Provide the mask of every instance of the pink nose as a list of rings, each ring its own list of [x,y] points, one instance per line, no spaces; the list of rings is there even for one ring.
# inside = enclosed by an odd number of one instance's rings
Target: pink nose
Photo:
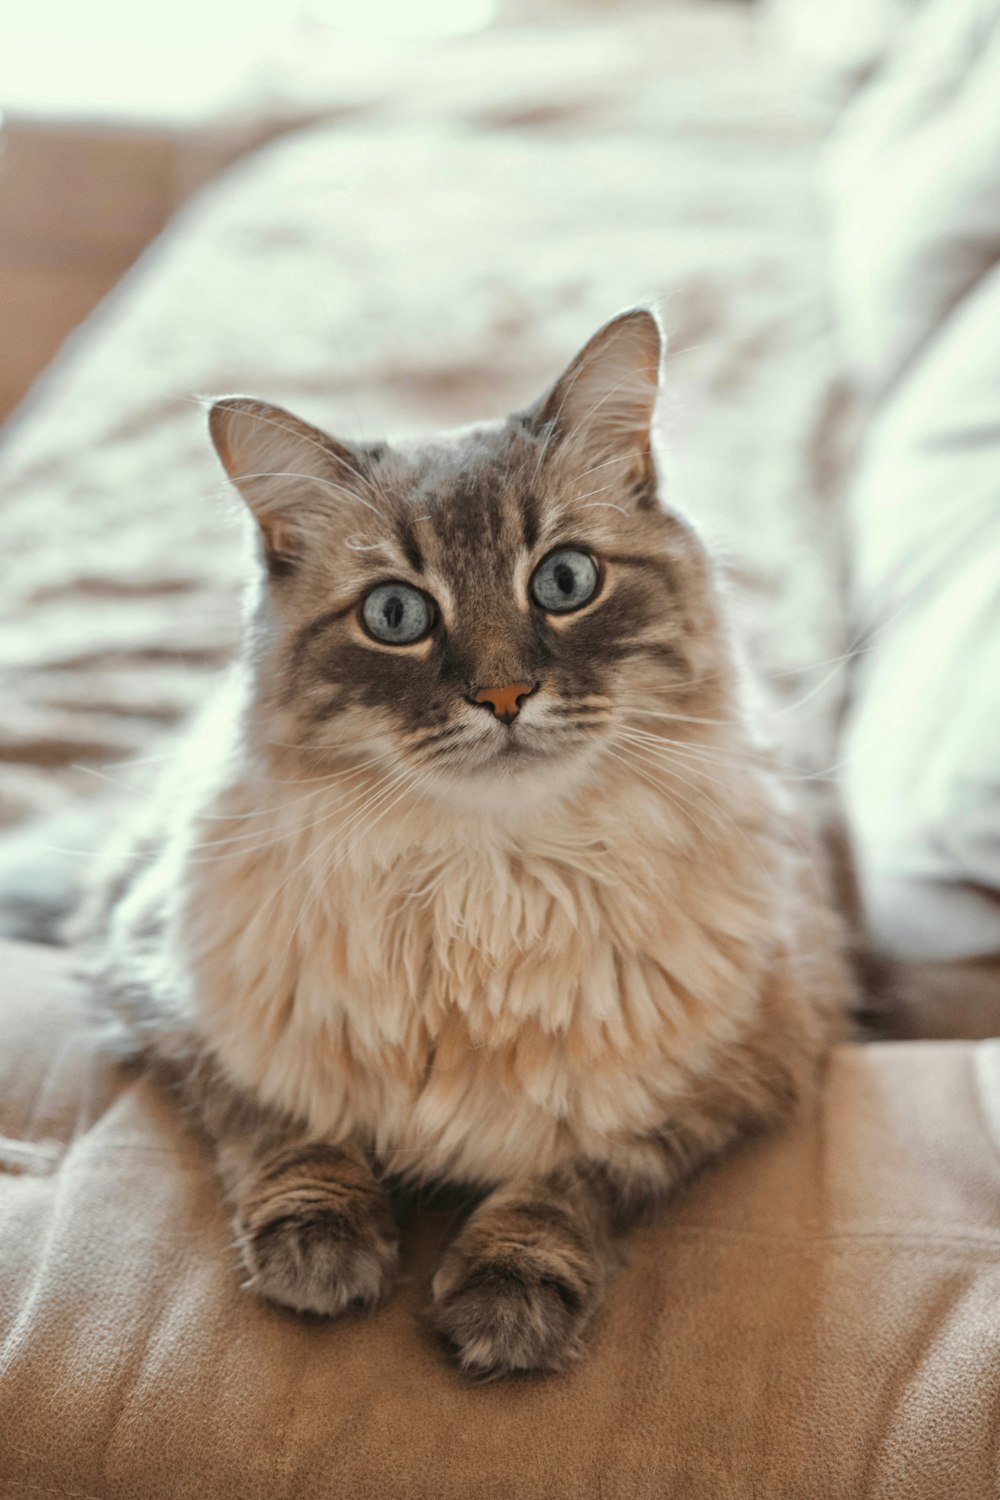
[[[473,696],[473,702],[490,705],[495,716],[506,724],[511,723],[518,715],[523,698],[531,694],[537,684],[518,682],[506,686],[488,687],[478,690]]]

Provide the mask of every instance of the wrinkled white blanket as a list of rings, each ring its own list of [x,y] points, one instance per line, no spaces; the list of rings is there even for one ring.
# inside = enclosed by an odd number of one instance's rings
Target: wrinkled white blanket
[[[839,655],[836,491],[847,424],[824,312],[824,256],[814,183],[827,117],[756,33],[746,6],[724,3],[636,7],[485,35],[436,53],[379,92],[372,80],[362,118],[325,122],[262,150],[193,201],[102,310],[83,328],[8,430],[0,454],[0,673],[0,825],[0,906],[9,932],[44,931],[104,834],[116,793],[95,771],[132,785],[145,768],[121,763],[161,754],[169,727],[204,695],[234,643],[241,547],[193,394],[241,389],[287,404],[337,431],[375,435],[498,414],[535,396],[590,331],[621,305],[657,298],[672,337],[666,426],[673,457],[672,498],[724,538],[753,653],[773,666],[778,697],[803,706],[774,719],[787,756],[806,771],[829,768],[837,671],[822,665]]]

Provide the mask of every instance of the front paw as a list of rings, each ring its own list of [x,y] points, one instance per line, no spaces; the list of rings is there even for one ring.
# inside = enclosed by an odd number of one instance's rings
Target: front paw
[[[602,1296],[606,1265],[594,1246],[581,1239],[552,1232],[538,1233],[533,1225],[476,1222],[476,1216],[448,1251],[432,1285],[432,1322],[452,1345],[465,1372],[486,1380],[524,1371],[552,1372],[566,1369],[584,1352],[581,1336]]]
[[[267,1299],[300,1312],[336,1316],[348,1310],[369,1310],[384,1300],[398,1266],[398,1235],[388,1194],[363,1161],[326,1147],[310,1146],[288,1151],[262,1164],[259,1176],[241,1197],[235,1221],[238,1247],[249,1276],[246,1285]]]

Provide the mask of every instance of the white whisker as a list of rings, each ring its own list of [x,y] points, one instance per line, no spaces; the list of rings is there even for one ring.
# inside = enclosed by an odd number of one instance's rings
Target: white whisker
[[[285,436],[314,448],[328,461],[333,461],[348,469],[352,475],[372,490],[373,486],[367,476],[361,474],[345,456],[337,452],[330,444],[298,428],[292,429],[277,418],[266,416],[261,410],[243,414],[255,423],[273,427]],[[205,399],[195,398],[186,398],[195,400],[198,405],[204,409],[207,403]]]
[[[593,508],[605,508],[613,510],[627,517],[630,515],[629,511],[625,508],[612,502],[589,502],[591,503],[578,507],[583,510]]]
[[[383,514],[377,507],[350,488],[319,476],[293,471],[261,471],[238,475],[240,482],[267,479],[277,479],[281,478],[302,480],[345,495],[363,506],[380,518]]]

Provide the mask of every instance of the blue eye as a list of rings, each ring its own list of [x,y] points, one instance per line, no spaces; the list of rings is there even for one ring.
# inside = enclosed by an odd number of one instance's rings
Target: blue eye
[[[361,612],[363,622],[368,632],[377,640],[386,644],[401,645],[414,643],[426,635],[434,622],[434,612],[430,601],[419,589],[403,583],[387,583],[376,586],[364,599]]]
[[[592,598],[597,590],[599,579],[597,564],[588,552],[570,548],[562,548],[552,553],[539,564],[531,579],[531,594],[536,604],[549,613],[567,612],[580,608]]]

